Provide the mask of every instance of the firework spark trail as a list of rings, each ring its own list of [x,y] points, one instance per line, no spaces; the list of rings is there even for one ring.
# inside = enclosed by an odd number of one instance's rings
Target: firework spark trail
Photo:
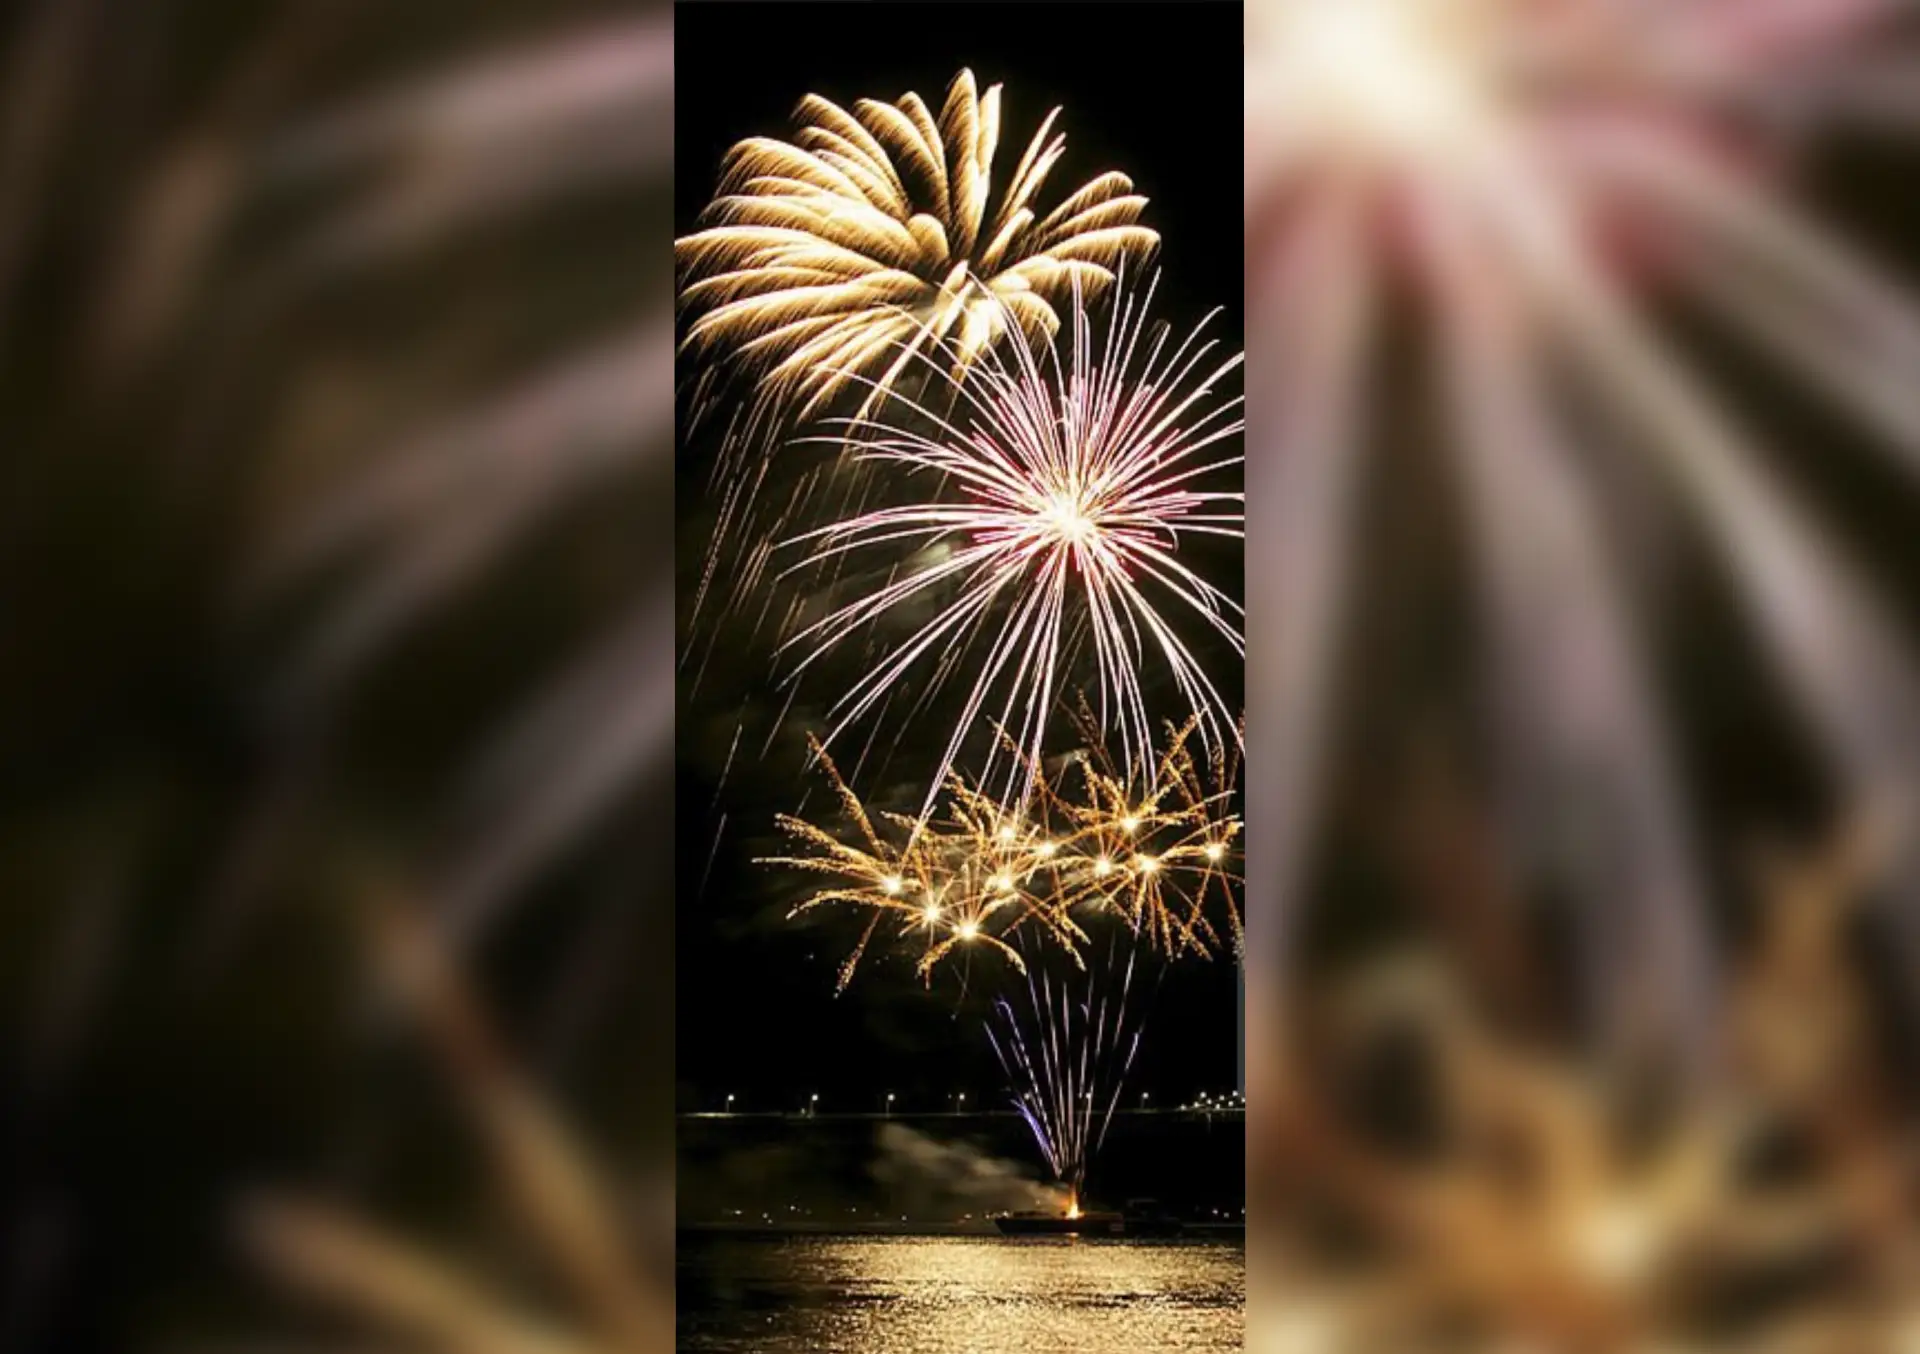
[[[1168,746],[1151,781],[1142,785],[1101,757],[1090,718],[1082,709],[1081,728],[1090,749],[1079,757],[1078,795],[1058,779],[1041,781],[1040,806],[1060,827],[1043,846],[1056,898],[1064,909],[1111,909],[1123,917],[1135,935],[1172,959],[1188,952],[1205,957],[1225,947],[1237,955],[1244,951],[1243,917],[1234,897],[1235,846],[1243,826],[1231,812],[1241,767],[1237,742],[1223,742],[1204,750],[1204,761],[1191,750],[1196,721],[1169,733]],[[1224,939],[1209,915],[1214,895],[1228,934]]]
[[[1325,737],[1335,711],[1338,617],[1345,603],[1362,413],[1362,366],[1370,338],[1373,283],[1371,260],[1360,248],[1353,203],[1335,195],[1297,226],[1296,247],[1279,252],[1261,350],[1279,359],[1262,365],[1261,376],[1271,382],[1277,416],[1265,422],[1270,431],[1248,467],[1249,492],[1278,512],[1278,530],[1254,533],[1248,571],[1250,609],[1274,621],[1264,632],[1273,637],[1249,656],[1249,682],[1271,696],[1271,720],[1259,724],[1248,784],[1248,812],[1273,825],[1270,868],[1247,901],[1251,925],[1277,939],[1276,956],[1285,971],[1315,817]]]
[[[829,881],[793,909],[794,917],[830,904],[852,905],[870,912],[862,936],[841,967],[838,984],[845,989],[883,920],[896,923],[899,938],[917,940],[923,948],[917,971],[928,980],[939,962],[959,947],[985,946],[998,952],[1018,969],[1025,961],[1007,939],[1029,922],[1050,928],[1070,943],[1085,937],[1068,917],[1016,883],[1012,855],[992,827],[969,819],[964,807],[956,809],[952,831],[926,832],[921,822],[902,815],[870,812],[839,772],[829,755],[816,744],[815,753],[833,788],[841,816],[854,830],[858,844],[794,815],[781,815],[779,825],[802,854],[765,858],[760,863],[828,876]]]
[[[939,495],[851,516],[791,539],[811,552],[805,564],[911,545],[930,558],[888,584],[836,608],[789,638],[786,647],[805,651],[788,680],[796,680],[824,655],[920,600],[938,599],[934,614],[901,639],[832,707],[828,743],[928,660],[986,647],[929,792],[929,804],[982,724],[1015,731],[1006,792],[1015,803],[1025,798],[1059,693],[1077,683],[1076,665],[1090,648],[1099,724],[1117,729],[1125,762],[1150,772],[1156,753],[1140,674],[1150,655],[1157,656],[1210,741],[1235,736],[1233,711],[1147,589],[1163,593],[1242,654],[1238,603],[1176,558],[1183,535],[1241,536],[1241,491],[1199,487],[1242,463],[1239,452],[1220,445],[1241,433],[1240,398],[1216,399],[1214,388],[1242,365],[1240,354],[1214,363],[1205,320],[1176,344],[1164,326],[1148,332],[1153,285],[1123,297],[1104,336],[1096,341],[1084,294],[1075,291],[1068,353],[1051,342],[1041,354],[1019,345],[981,357],[965,381],[948,379],[955,409],[946,417],[905,396],[894,401],[918,415],[918,427],[883,413],[867,423],[855,456],[939,487]],[[996,739],[980,778],[991,776]]]
[[[1550,367],[1621,420],[1719,544],[1757,629],[1854,798],[1911,806],[1920,790],[1920,682],[1900,636],[1719,402],[1653,330],[1637,299],[1649,287],[1697,300],[1736,339],[1882,437],[1910,464],[1920,460],[1920,318],[1905,292],[1786,200],[1778,179],[1808,136],[1864,115],[1914,68],[1895,25],[1914,11],[1896,0],[1712,0],[1678,7],[1593,0],[1264,0],[1247,11],[1247,222],[1255,290],[1282,307],[1256,358],[1286,432],[1263,446],[1252,473],[1293,492],[1257,491],[1284,519],[1275,537],[1275,582],[1258,607],[1275,620],[1276,650],[1255,654],[1258,681],[1283,703],[1279,722],[1263,730],[1253,811],[1278,813],[1281,933],[1300,881],[1336,651],[1360,429],[1341,416],[1365,376],[1353,325],[1301,321],[1298,311],[1378,276],[1398,286],[1429,321],[1453,392],[1460,464],[1492,627],[1514,752],[1540,777],[1590,794],[1598,810],[1583,892],[1634,895],[1619,947],[1597,958],[1615,987],[1657,985],[1665,1025],[1679,1024],[1710,982],[1690,910],[1696,866],[1664,742],[1633,670],[1641,665],[1609,583],[1593,487],[1554,467],[1607,452],[1567,411]],[[1516,843],[1543,864],[1537,803],[1509,815]],[[1502,357],[1485,344],[1486,311],[1512,308],[1517,328]],[[1464,265],[1435,224],[1451,218],[1481,238]],[[1575,681],[1552,679],[1569,647],[1594,655]],[[1848,96],[1853,71],[1878,72],[1877,95]],[[1628,956],[1657,952],[1663,960],[1647,982]],[[1552,588],[1582,600],[1556,606]]]
[[[1752,443],[1699,385],[1686,377],[1684,363],[1647,329],[1570,241],[1566,224],[1540,208],[1507,225],[1536,286],[1553,300],[1567,338],[1663,453],[1662,461],[1720,539],[1767,643],[1792,684],[1852,797],[1864,804],[1891,804],[1903,815],[1911,814],[1920,754],[1920,676],[1897,632],[1873,599],[1764,470]],[[1916,886],[1910,873],[1905,890],[1911,902]]]
[[[1070,1190],[1076,1206],[1084,1188],[1088,1166],[1102,1144],[1139,1046],[1144,1017],[1132,1004],[1137,951],[1129,943],[1116,989],[1109,976],[1119,966],[1118,941],[1111,943],[1105,965],[1057,982],[1036,963],[1028,965],[1024,1010],[1005,998],[997,1000],[987,1034],[1005,1073],[1014,1084],[1014,1103],[1058,1182]]]
[[[1529,839],[1574,856],[1573,880],[1588,890],[1580,921],[1588,928],[1589,992],[1597,1028],[1614,1025],[1609,1041],[1625,1049],[1637,1038],[1703,1037],[1708,978],[1702,895],[1685,813],[1627,632],[1623,601],[1613,584],[1604,547],[1582,507],[1576,469],[1538,395],[1544,386],[1525,332],[1524,312],[1498,291],[1486,235],[1437,204],[1425,223],[1444,304],[1447,368],[1461,433],[1455,444],[1480,552],[1480,563],[1500,657],[1496,672],[1512,684],[1498,705],[1508,718],[1506,750],[1514,821],[1532,824]],[[1632,843],[1612,860],[1579,855],[1586,843],[1566,840],[1568,811],[1584,804],[1606,819],[1600,830]],[[1678,997],[1688,1002],[1682,1009],[1660,1010],[1651,1003]],[[1618,1027],[1627,1018],[1645,1022],[1637,1032]],[[1649,984],[1647,973],[1671,973]]]

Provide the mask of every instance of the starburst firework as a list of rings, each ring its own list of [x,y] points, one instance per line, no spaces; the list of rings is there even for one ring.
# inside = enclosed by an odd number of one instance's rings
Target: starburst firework
[[[786,646],[803,654],[793,676],[855,636],[879,635],[883,650],[868,672],[833,705],[831,738],[882,703],[915,672],[928,672],[934,690],[961,666],[976,672],[931,785],[942,786],[968,741],[986,726],[1012,732],[987,745],[981,783],[991,779],[996,749],[1013,748],[1007,781],[994,787],[1016,804],[1032,788],[1019,773],[1035,768],[1050,720],[1064,692],[1088,681],[1095,693],[1098,742],[1113,728],[1127,768],[1151,777],[1155,752],[1141,671],[1156,665],[1169,677],[1210,741],[1234,736],[1234,714],[1174,621],[1187,616],[1240,654],[1239,604],[1180,559],[1183,537],[1242,535],[1238,397],[1223,398],[1215,388],[1239,369],[1241,356],[1219,357],[1203,323],[1180,339],[1146,319],[1154,288],[1123,292],[1104,334],[1096,335],[1083,292],[1076,291],[1067,343],[986,354],[963,383],[949,378],[954,405],[946,414],[905,398],[863,434],[854,454],[860,463],[892,470],[914,495],[801,534],[788,543],[810,552],[805,568],[851,556],[909,557],[896,576],[798,629]],[[930,619],[906,619],[929,603]]]
[[[930,830],[924,822],[905,815],[871,811],[847,784],[826,752],[816,745],[815,754],[832,786],[845,823],[840,833],[788,814],[777,820],[799,854],[766,858],[761,863],[827,876],[830,881],[793,909],[793,915],[840,903],[869,911],[866,929],[840,970],[840,987],[846,987],[880,925],[891,922],[900,938],[921,944],[918,972],[929,979],[934,967],[957,948],[981,946],[998,952],[1018,969],[1025,963],[1008,939],[1030,923],[1048,927],[1071,941],[1084,937],[1062,910],[1027,888],[1028,876],[1021,870],[1024,842],[1002,836],[995,825],[976,818],[974,805],[963,797],[953,807],[951,821]],[[851,844],[841,838],[847,828],[858,841]]]
[[[1107,758],[1084,706],[1077,717],[1087,742],[1056,778],[1037,778],[1036,806],[1043,825],[1034,849],[1037,860],[1050,867],[1054,894],[1067,911],[1111,909],[1124,918],[1132,931],[1171,958],[1188,952],[1204,957],[1226,948],[1237,954],[1244,946],[1241,913],[1235,897],[1240,821],[1232,809],[1238,792],[1239,748],[1237,738],[1197,747],[1198,720],[1173,730],[1151,779],[1143,783]]]
[[[1060,109],[1048,115],[995,200],[993,170],[1001,132],[1000,85],[979,93],[971,70],[953,80],[937,121],[925,101],[911,91],[894,103],[862,98],[848,111],[819,95],[807,95],[796,112],[799,128],[792,143],[758,136],[731,151],[707,227],[677,243],[678,260],[689,277],[681,301],[701,311],[686,341],[730,354],[760,372],[763,392],[800,400],[802,416],[816,411],[860,374],[871,377],[869,407],[909,369],[914,354],[944,340],[957,368],[963,369],[1010,329],[1048,336],[1059,326],[1054,306],[1073,286],[1092,291],[1111,283],[1119,263],[1151,254],[1159,237],[1138,222],[1146,203],[1123,173],[1102,173],[1045,211],[1041,191],[1064,151],[1065,137],[1053,131]]]

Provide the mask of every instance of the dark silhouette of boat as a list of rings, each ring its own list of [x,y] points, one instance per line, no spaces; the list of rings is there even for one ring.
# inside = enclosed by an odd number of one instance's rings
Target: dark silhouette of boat
[[[1110,1236],[1119,1233],[1123,1222],[1122,1214],[1071,1210],[1067,1213],[1029,1210],[999,1216],[994,1221],[1003,1234],[1013,1236],[1073,1235],[1086,1236]]]

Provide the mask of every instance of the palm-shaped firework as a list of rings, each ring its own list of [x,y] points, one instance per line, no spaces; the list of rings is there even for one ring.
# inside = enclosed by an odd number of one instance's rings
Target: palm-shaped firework
[[[871,376],[869,406],[909,369],[915,354],[944,341],[962,369],[1010,330],[1049,336],[1059,327],[1054,307],[1074,287],[1092,291],[1112,282],[1118,263],[1150,254],[1159,237],[1138,222],[1147,201],[1120,172],[1102,173],[1047,211],[1039,200],[1049,175],[1064,152],[1066,138],[1052,130],[1060,109],[1048,115],[995,199],[994,166],[1001,130],[1000,85],[979,93],[972,71],[962,70],[951,84],[939,118],[911,91],[894,103],[862,98],[849,111],[815,94],[801,100],[793,142],[756,136],[731,152],[705,228],[677,243],[687,277],[682,303],[701,312],[687,342],[753,367],[766,393],[800,400],[802,416],[818,411],[859,376]]]

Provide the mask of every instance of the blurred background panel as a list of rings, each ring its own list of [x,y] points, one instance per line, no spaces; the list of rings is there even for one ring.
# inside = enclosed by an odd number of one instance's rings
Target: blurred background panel
[[[0,29],[0,807],[0,1344],[7,1351],[378,1343],[460,1349],[665,1347],[672,990],[670,922],[672,639],[670,572],[672,19],[664,5],[499,2],[409,4],[35,1],[11,7]]]
[[[1873,0],[1712,0],[1659,7],[1600,0],[1249,0],[1245,73],[1249,416],[1249,718],[1250,1153],[1264,1258],[1252,1275],[1254,1344],[1286,1350],[1897,1350],[1913,1339],[1915,1030],[1920,902],[1919,484],[1920,226],[1909,194],[1920,37],[1910,7]]]

